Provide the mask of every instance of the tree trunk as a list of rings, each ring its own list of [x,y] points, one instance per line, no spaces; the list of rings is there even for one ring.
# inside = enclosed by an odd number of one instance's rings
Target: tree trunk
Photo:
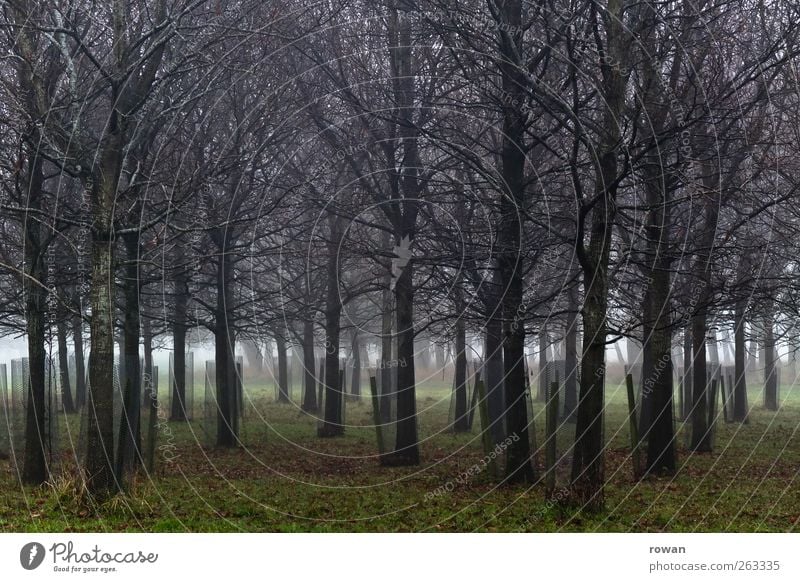
[[[454,302],[458,319],[456,320],[454,328],[455,332],[455,368],[454,373],[455,395],[455,415],[453,428],[455,432],[466,432],[470,430],[468,411],[467,376],[466,331],[466,327],[462,317],[464,308],[462,290],[458,287],[455,291],[456,295]]]
[[[135,465],[141,462],[140,422],[141,410],[141,391],[139,347],[140,343],[140,312],[139,303],[140,283],[139,260],[139,234],[136,232],[125,235],[126,261],[124,287],[124,351],[121,355],[121,360],[125,362],[122,417],[120,421],[116,465],[117,480],[121,487],[126,482],[126,475]]]
[[[91,318],[91,351],[89,361],[90,384],[88,398],[88,450],[85,466],[88,490],[92,494],[104,494],[114,488],[114,408],[113,387],[115,283],[114,250],[114,212],[118,201],[120,177],[127,150],[126,126],[136,108],[149,93],[166,46],[166,41],[155,48],[146,57],[130,56],[137,51],[128,50],[125,29],[126,14],[123,2],[115,2],[112,6],[111,32],[113,40],[107,73],[108,113],[96,127],[100,129],[98,148],[88,166],[92,168],[91,176],[84,178],[84,184],[91,193],[92,270],[90,290]],[[154,20],[160,22],[166,18],[165,2],[157,2],[153,8]]]
[[[92,231],[92,269],[90,287],[90,303],[91,309],[89,371],[87,453],[85,465],[89,492],[102,496],[116,487],[114,468],[114,300],[115,285],[113,220],[114,206],[122,163],[124,146],[123,127],[124,119],[116,109],[112,114],[106,131],[107,142],[100,155],[98,175],[91,181],[92,209],[93,224]],[[113,95],[112,103],[116,103],[119,95]]]
[[[396,369],[397,375],[397,425],[395,451],[392,456],[392,464],[401,465],[415,465],[420,463],[417,432],[415,382],[413,305],[414,301],[413,274],[413,262],[408,262],[397,280],[395,292],[398,365]]]
[[[23,380],[27,387],[24,436],[25,444],[22,480],[24,484],[39,485],[47,479],[46,437],[45,370],[46,363],[45,340],[47,309],[47,269],[44,261],[46,252],[40,216],[33,212],[26,212],[23,219],[24,275],[22,282],[26,331],[28,345],[29,377]],[[34,50],[38,40],[34,32],[35,28],[27,22],[34,7],[33,3],[21,2],[4,7],[4,16],[15,30],[13,55],[9,55],[8,64],[16,68],[17,87],[31,122],[23,130],[23,135],[35,144],[39,135],[40,119],[46,114],[40,96],[46,91],[44,75],[47,67],[40,66]],[[44,191],[43,161],[36,149],[23,142],[20,158],[22,174],[18,183],[14,184],[14,178],[7,178],[9,191],[16,185],[26,199],[18,200],[21,206],[37,210],[41,210]]]
[[[548,346],[549,342],[548,337],[548,333],[546,328],[543,324],[539,331],[538,338],[539,342],[538,351],[538,375],[537,396],[537,400],[542,401],[544,400],[548,390],[546,373],[545,373],[548,361]]]
[[[75,315],[72,320],[72,329],[75,364],[75,403],[78,410],[82,409],[85,405],[87,396],[86,391],[86,375],[83,345],[83,320],[81,315]]]
[[[290,403],[288,372],[288,365],[287,344],[285,335],[287,330],[281,325],[275,337],[277,350],[278,366],[278,402],[285,403]]]
[[[46,365],[45,336],[47,309],[47,292],[43,286],[47,284],[47,271],[44,262],[45,255],[41,245],[41,228],[36,219],[32,216],[25,221],[25,263],[26,277],[24,278],[26,326],[28,348],[29,376],[23,384],[27,386],[24,458],[22,480],[24,484],[37,485],[44,483],[48,476],[47,458],[46,403],[45,369]],[[41,163],[38,159],[31,162],[29,181],[30,187],[28,204],[34,207],[38,206],[38,193],[42,192]]]
[[[565,359],[566,377],[564,381],[564,401],[563,418],[569,423],[575,422],[575,412],[577,405],[578,359],[577,343],[578,335],[578,313],[579,309],[578,290],[576,286],[572,286],[567,292],[569,301],[566,326],[565,345]]]
[[[384,287],[382,294],[381,347],[380,359],[381,363],[380,375],[381,379],[381,391],[380,410],[382,422],[387,423],[391,421],[391,406],[393,395],[392,391],[394,372],[394,365],[392,353],[393,347],[393,295],[391,289],[391,269],[388,269],[383,281]],[[391,245],[388,232],[384,231],[383,238],[383,248],[389,249]]]
[[[178,242],[176,250],[176,262],[178,266],[174,280],[174,311],[172,328],[173,344],[173,375],[171,389],[171,401],[170,420],[177,421],[187,420],[186,383],[186,341],[187,331],[188,281],[184,268],[185,256],[182,243]]]
[[[59,376],[62,393],[62,405],[65,414],[74,414],[76,410],[72,392],[69,370],[69,360],[68,356],[66,320],[63,316],[58,319],[57,326],[58,356]]]
[[[504,373],[502,320],[500,311],[502,307],[498,285],[493,282],[486,282],[487,289],[491,288],[490,299],[486,307],[490,312],[485,327],[485,379],[488,420],[492,444],[498,444],[505,438],[504,391]]]
[[[693,348],[693,396],[691,448],[696,452],[712,452],[712,442],[708,419],[708,379],[706,347],[706,340],[708,333],[708,318],[709,306],[712,296],[711,275],[713,243],[719,220],[718,174],[712,161],[706,159],[701,166],[702,176],[701,181],[703,204],[706,217],[703,224],[693,271],[694,279],[697,284],[697,296],[690,299],[696,304],[691,320]]]
[[[776,364],[776,355],[774,329],[774,309],[772,301],[766,302],[765,312],[763,317],[764,337],[765,395],[764,399],[765,409],[773,411],[778,410],[778,382]]]
[[[396,81],[393,85],[393,97],[397,112],[396,135],[402,150],[402,170],[396,174],[394,159],[389,162],[396,177],[395,196],[403,200],[392,204],[389,216],[394,228],[396,250],[404,252],[393,264],[397,348],[396,387],[397,416],[395,450],[382,462],[395,465],[416,465],[420,462],[417,431],[414,346],[415,332],[413,318],[414,300],[413,259],[409,253],[416,231],[416,221],[419,210],[419,200],[424,192],[419,170],[424,166],[419,153],[419,130],[414,116],[417,72],[414,63],[412,31],[412,19],[407,12],[398,10],[398,2],[393,2],[388,13],[387,25],[389,40],[389,54]]]
[[[217,274],[217,291],[215,319],[216,394],[218,403],[217,446],[232,448],[238,446],[239,426],[239,407],[235,365],[234,311],[229,308],[233,299],[231,288],[233,280],[233,266],[229,257],[228,245],[224,235],[220,244]]]
[[[652,266],[649,270],[649,283],[645,295],[643,310],[643,334],[644,340],[642,399],[642,415],[639,433],[643,441],[647,442],[646,473],[659,475],[671,475],[675,473],[675,458],[673,412],[673,381],[670,294],[671,284],[670,280],[671,264],[666,250],[669,242],[670,204],[669,192],[664,186],[662,176],[663,170],[656,159],[646,169],[648,177],[648,202],[651,207],[647,229],[648,260]]]
[[[119,390],[115,394],[115,399],[118,395],[121,396],[123,388],[125,384],[125,361],[124,354],[126,353],[125,344],[124,329],[119,329],[117,342],[119,356],[115,361],[115,390]],[[117,316],[119,320],[124,320],[123,310],[117,310]]]
[[[316,412],[318,408],[317,398],[316,363],[314,349],[315,345],[314,328],[313,320],[305,320],[303,330],[303,352],[304,384],[305,388],[302,405],[302,409],[307,412]]]
[[[361,391],[361,345],[359,339],[358,331],[354,330],[351,338],[352,358],[351,387],[351,393],[354,398],[360,399]]]
[[[114,391],[113,387],[114,345],[113,337],[114,303],[113,244],[111,240],[110,222],[105,230],[96,227],[92,247],[92,269],[90,301],[91,305],[91,318],[90,333],[91,349],[89,357],[88,423],[87,440],[86,472],[90,492],[103,496],[115,487],[114,464]]]
[[[148,375],[152,386],[156,382],[153,378],[154,367],[153,360],[153,336],[151,322],[148,317],[142,317],[142,336],[144,356],[143,363],[144,372]],[[149,397],[149,394],[145,394],[145,397]],[[146,385],[143,379],[142,383]]]
[[[142,451],[145,470],[151,473],[154,469],[155,446],[158,410],[158,379],[156,375],[153,360],[153,336],[151,322],[148,317],[142,317],[142,337],[144,350],[142,384],[144,392],[143,407],[148,411],[147,426],[147,448]],[[138,440],[141,444],[141,423],[140,421]]]
[[[693,393],[692,387],[693,383],[693,355],[691,323],[684,328],[683,335],[683,361],[684,367],[682,381],[682,396],[683,412],[682,417],[688,421],[691,416]]]
[[[526,377],[524,361],[525,327],[525,306],[523,298],[522,230],[521,209],[526,208],[526,188],[525,175],[526,153],[525,134],[528,114],[526,106],[526,77],[518,55],[522,54],[522,2],[518,0],[507,0],[499,5],[502,23],[512,32],[499,34],[501,56],[500,65],[503,91],[511,100],[503,106],[503,125],[501,159],[504,190],[501,194],[497,260],[502,287],[503,347],[503,399],[499,427],[501,440],[507,433],[515,437],[506,452],[506,478],[507,482],[528,483],[534,480],[535,474],[531,461],[526,398]]]
[[[693,388],[692,411],[692,431],[691,448],[696,452],[711,452],[711,441],[708,423],[707,392],[708,383],[706,357],[707,309],[706,305],[701,305],[692,317],[693,361]]]
[[[603,134],[599,144],[594,189],[595,204],[591,210],[591,231],[588,250],[583,247],[583,236],[577,236],[584,283],[586,287],[583,314],[584,345],[581,366],[580,391],[572,471],[571,495],[587,512],[602,510],[604,503],[604,445],[603,422],[606,341],[607,333],[608,268],[613,226],[615,221],[618,174],[617,150],[620,146],[620,132],[619,121],[624,105],[626,78],[622,75],[626,58],[623,31],[623,0],[607,0],[606,40],[609,62],[602,64],[603,80],[602,90],[606,108],[603,117]]]
[[[606,317],[607,303],[606,290],[607,249],[610,244],[611,225],[599,220],[592,233],[593,244],[591,254],[597,258],[596,268],[584,274],[584,280],[589,281],[583,311],[584,346],[581,362],[580,395],[577,416],[572,473],[572,490],[577,502],[590,511],[600,510],[603,506],[604,464],[603,406],[604,400]],[[602,233],[601,227],[608,231],[608,237]]]
[[[337,249],[342,236],[341,227],[341,219],[333,216],[330,220],[331,237],[328,245],[325,320],[325,390],[324,405],[325,411],[323,424],[318,431],[318,437],[334,437],[344,434],[344,428],[341,416],[341,411],[343,395],[340,383],[340,364],[339,360],[340,342],[340,319],[342,306],[339,286],[340,276]]]
[[[747,303],[747,299],[738,299],[735,305],[734,316],[735,320],[734,341],[734,371],[735,377],[733,389],[733,411],[734,421],[744,423],[748,421],[747,401],[746,368],[747,349],[745,336],[746,330],[745,328],[746,324],[745,316]]]

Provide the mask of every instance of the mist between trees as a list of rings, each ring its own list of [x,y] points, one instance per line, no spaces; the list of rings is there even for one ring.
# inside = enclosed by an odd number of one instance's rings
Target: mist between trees
[[[300,411],[317,419],[315,436],[324,439],[345,435],[347,399],[373,397],[381,468],[423,464],[417,394],[431,378],[451,378],[449,431],[469,432],[476,417],[484,454],[503,443],[496,480],[530,485],[551,479],[546,494],[590,512],[603,510],[607,455],[604,428],[608,379],[633,375],[630,415],[639,435],[629,447],[644,456],[636,478],[676,474],[676,415],[688,425],[691,453],[712,452],[716,419],[745,424],[751,412],[747,385],[763,387],[763,408],[781,408],[778,369],[783,362],[794,377],[798,314],[798,6],[790,2],[561,2],[405,0],[308,2],[167,0],[98,2],[3,0],[0,137],[0,333],[26,342],[19,400],[8,399],[7,414],[14,416],[22,482],[43,484],[54,472],[51,416],[81,414],[82,453],[74,455],[89,492],[100,497],[123,489],[147,462],[149,442],[173,422],[193,423],[195,374],[203,388],[202,431],[208,447],[237,449],[244,441],[251,378],[273,373],[278,403],[293,403],[291,369],[302,388]],[[167,386],[151,387],[158,351],[171,352]],[[534,402],[546,407],[547,437],[537,443]],[[558,456],[555,432],[567,428],[572,438]],[[192,360],[202,348],[210,350],[205,364]]]

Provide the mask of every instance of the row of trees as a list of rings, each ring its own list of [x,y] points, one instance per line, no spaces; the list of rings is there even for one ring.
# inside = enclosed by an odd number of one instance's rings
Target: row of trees
[[[355,355],[371,340],[379,343],[381,386],[396,400],[397,438],[383,465],[419,464],[415,386],[415,339],[422,333],[454,348],[456,373],[456,429],[465,427],[468,335],[481,337],[493,439],[519,434],[507,452],[506,481],[530,482],[537,478],[528,436],[524,357],[546,330],[565,337],[567,419],[575,422],[572,499],[589,510],[603,507],[603,411],[607,344],[626,336],[640,339],[643,359],[643,424],[648,474],[675,472],[672,345],[682,343],[693,397],[692,448],[708,452],[706,340],[712,330],[735,329],[735,418],[746,421],[745,351],[748,334],[764,337],[767,366],[774,366],[778,343],[794,349],[797,198],[797,7],[789,3],[667,2],[466,0],[455,5],[443,0],[333,0],[315,5],[255,1],[117,0],[112,2],[3,0],[2,135],[1,326],[27,337],[31,374],[23,480],[37,484],[48,478],[43,445],[45,345],[55,335],[64,354],[70,331],[76,354],[84,349],[83,322],[89,323],[89,388],[76,391],[91,409],[85,473],[90,491],[100,494],[121,488],[139,461],[140,350],[150,374],[154,342],[169,341],[175,353],[175,402],[181,403],[186,336],[196,329],[214,335],[220,447],[238,445],[235,342],[255,351],[264,338],[302,346],[306,386],[315,384],[318,355],[325,354],[322,438],[339,435],[341,337],[349,335]],[[116,340],[126,373],[120,444],[114,451],[112,371]],[[317,411],[316,391],[306,389],[303,410]]]

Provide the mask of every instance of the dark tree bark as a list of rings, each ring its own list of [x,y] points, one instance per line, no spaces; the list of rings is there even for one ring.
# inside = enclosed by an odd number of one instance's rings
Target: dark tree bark
[[[277,380],[278,386],[278,402],[285,403],[290,403],[289,389],[288,364],[287,344],[285,335],[286,331],[283,326],[279,326],[275,339],[276,343],[278,363],[278,376]]]
[[[354,398],[359,399],[361,394],[361,345],[359,339],[358,331],[356,330],[352,333],[351,341],[352,357],[351,380],[351,394]]]
[[[83,345],[83,320],[81,315],[75,315],[72,320],[72,333],[74,350],[75,366],[75,401],[77,409],[82,409],[86,402],[86,374]]]
[[[147,425],[148,447],[143,453],[145,470],[152,471],[153,467],[151,463],[154,456],[156,427],[158,410],[158,395],[157,391],[158,379],[156,375],[153,360],[153,336],[151,320],[145,316],[141,317],[143,349],[143,373],[141,382],[144,392],[143,407],[148,411]],[[139,427],[138,443],[142,443],[141,432],[142,424],[140,420]],[[140,444],[140,451],[143,451]]]
[[[493,280],[492,282],[486,282],[488,299],[487,307],[490,311],[485,326],[485,372],[486,394],[489,428],[493,444],[501,442],[505,438],[504,381],[503,324],[500,311],[502,304],[499,282]],[[496,274],[491,277],[496,280]]]
[[[111,26],[114,42],[108,82],[109,96],[109,116],[103,119],[100,145],[90,165],[93,169],[92,175],[84,178],[84,184],[90,192],[92,227],[92,270],[90,288],[91,322],[89,369],[90,380],[88,404],[92,413],[88,415],[88,450],[85,465],[89,493],[102,495],[116,487],[113,458],[114,428],[113,388],[114,336],[114,291],[115,283],[114,260],[114,215],[119,183],[128,144],[127,125],[133,114],[141,105],[141,100],[150,92],[166,48],[166,42],[150,47],[146,57],[135,56],[135,65],[129,60],[134,52],[127,49],[128,37],[125,30],[126,16],[122,3],[112,5]],[[153,21],[160,22],[167,19],[166,3],[160,0],[153,5]]]
[[[454,372],[455,394],[455,415],[453,428],[455,432],[466,432],[470,430],[468,411],[467,376],[466,329],[462,316],[464,309],[463,293],[460,288],[456,288],[454,301],[457,317],[454,327],[455,335],[455,368]]]
[[[216,394],[218,405],[217,446],[230,448],[238,446],[239,426],[239,407],[235,363],[235,339],[234,328],[235,322],[233,309],[229,307],[233,301],[232,285],[233,281],[233,266],[229,251],[230,241],[227,232],[222,232],[217,236],[219,252],[217,269],[215,323]]]
[[[394,229],[396,247],[410,252],[416,233],[416,226],[420,198],[425,194],[420,170],[425,166],[420,157],[418,120],[414,118],[416,89],[415,78],[418,73],[414,60],[412,30],[412,19],[399,9],[405,2],[392,2],[388,12],[387,23],[390,63],[396,80],[393,84],[393,96],[397,114],[395,125],[397,141],[402,151],[403,164],[399,172],[394,171],[394,201],[384,209]],[[420,461],[417,430],[414,337],[414,261],[412,256],[403,257],[403,263],[395,279],[394,292],[397,348],[396,387],[397,416],[395,450],[383,459],[384,463],[395,465],[417,465]],[[393,159],[390,167],[396,167]]]
[[[647,287],[643,308],[643,337],[645,338],[643,360],[642,416],[639,435],[647,444],[646,472],[659,475],[670,475],[675,473],[675,459],[673,409],[672,337],[670,315],[670,278],[671,267],[667,252],[669,240],[669,191],[662,182],[660,165],[656,162],[647,167],[648,181],[648,201],[651,207],[647,230],[648,260],[652,266],[648,269],[650,283]]]
[[[62,404],[64,412],[68,414],[74,414],[76,410],[70,379],[69,368],[69,363],[67,343],[67,324],[66,320],[63,316],[58,319],[57,326],[58,358],[59,376],[62,393]]]
[[[114,230],[113,217],[119,179],[124,158],[125,138],[125,114],[115,107],[112,112],[106,130],[106,143],[99,156],[97,176],[89,181],[93,220],[92,237],[92,269],[90,283],[90,303],[91,309],[88,405],[90,409],[87,440],[88,450],[85,466],[90,492],[102,496],[118,488],[114,468],[114,303],[115,287],[114,256]],[[120,103],[118,93],[119,87],[115,86],[113,103]]]
[[[20,168],[22,174],[19,186],[25,198],[20,200],[20,205],[34,210],[26,213],[23,219],[24,241],[24,275],[22,282],[29,365],[25,418],[25,446],[22,479],[25,484],[37,485],[46,481],[48,474],[46,453],[45,408],[45,367],[46,363],[45,340],[47,309],[47,271],[45,260],[47,245],[39,217],[35,212],[42,208],[44,189],[43,159],[39,155],[36,147],[25,143],[21,151]],[[36,49],[37,39],[32,27],[26,23],[33,6],[26,2],[20,2],[9,6],[7,16],[17,31],[14,36],[15,59],[8,59],[16,68],[17,85],[27,114],[35,122],[28,122],[23,129],[26,139],[35,144],[40,137],[37,125],[46,112],[42,94],[45,90],[41,75],[47,71],[38,71]]]
[[[342,226],[340,217],[333,216],[329,221],[331,233],[328,244],[326,297],[325,314],[325,378],[324,419],[323,424],[318,431],[318,437],[334,437],[344,434],[344,427],[342,423],[341,410],[343,396],[340,381],[340,361],[339,363],[341,302],[339,284],[340,280],[339,265],[337,250],[342,237]]]
[[[693,365],[692,433],[691,448],[697,452],[711,452],[711,440],[708,425],[707,388],[708,384],[707,373],[706,348],[707,323],[707,305],[701,304],[692,317]],[[707,296],[700,301],[707,302]]]
[[[102,496],[116,488],[114,469],[114,410],[113,403],[114,329],[114,287],[112,230],[111,221],[112,202],[119,170],[118,165],[109,160],[109,165],[116,168],[116,178],[96,188],[93,197],[96,206],[95,213],[101,219],[95,221],[92,244],[92,269],[90,298],[91,310],[88,403],[89,409],[86,466],[89,489],[92,493]]]
[[[719,211],[718,172],[714,170],[713,161],[705,160],[703,164],[702,191],[703,207],[705,218],[698,242],[698,249],[693,269],[696,295],[689,298],[694,307],[694,312],[691,317],[693,352],[693,395],[691,448],[696,452],[712,452],[712,441],[709,429],[708,410],[708,377],[706,347],[709,307],[712,297],[711,275],[713,242],[719,219]]]
[[[144,372],[149,375],[150,380],[153,380],[152,376],[154,371],[153,356],[153,338],[152,325],[150,319],[147,317],[142,317],[142,329],[143,353],[143,362]],[[149,396],[149,394],[145,394],[145,396]]]
[[[116,378],[118,382],[119,389],[119,393],[121,396],[125,383],[125,361],[124,354],[126,354],[124,328],[124,324],[118,331],[118,338],[117,340],[118,352],[120,356],[116,361]],[[124,315],[123,310],[119,310],[117,313],[118,320],[122,320],[124,322]]]
[[[391,404],[393,396],[394,365],[392,352],[393,348],[393,296],[391,288],[391,269],[387,268],[385,277],[383,279],[381,329],[381,350],[380,359],[381,367],[380,371],[381,387],[380,414],[382,422],[387,423],[391,420]],[[382,244],[383,248],[390,249],[390,234],[384,230]]]
[[[503,376],[502,380],[504,401],[498,428],[493,434],[503,439],[506,432],[516,437],[506,451],[506,482],[532,483],[536,475],[530,459],[531,455],[528,433],[524,355],[525,333],[525,306],[523,302],[522,225],[521,216],[526,205],[526,186],[525,169],[527,150],[525,143],[528,112],[526,106],[526,70],[518,55],[522,55],[522,0],[506,0],[499,3],[499,23],[498,42],[500,50],[499,68],[502,79],[502,89],[507,98],[503,106],[503,125],[501,159],[504,190],[501,194],[497,260],[502,288]]]
[[[397,326],[397,343],[398,364],[396,368],[397,378],[397,425],[395,449],[391,463],[401,465],[415,465],[419,463],[419,456],[416,414],[413,311],[414,294],[413,289],[413,263],[409,262],[397,280],[395,295]]]
[[[591,227],[588,250],[583,247],[583,232],[578,232],[578,255],[583,271],[583,280],[586,287],[583,311],[583,326],[584,344],[581,365],[580,391],[572,472],[571,496],[588,512],[602,510],[604,503],[604,448],[603,417],[605,374],[605,355],[607,331],[608,268],[613,226],[615,221],[618,174],[617,154],[620,143],[619,119],[623,111],[626,81],[623,70],[626,59],[623,26],[623,0],[608,0],[606,14],[606,48],[609,61],[601,64],[603,81],[602,92],[605,102],[603,118],[603,134],[599,142],[594,191],[595,202],[591,210]],[[593,5],[590,10],[594,11],[599,8]]]
[[[645,258],[641,273],[645,276],[645,291],[642,303],[642,376],[641,411],[639,431],[640,440],[647,444],[646,474],[669,475],[675,473],[675,457],[673,415],[673,382],[671,300],[671,260],[669,254],[671,217],[670,210],[672,193],[678,182],[671,167],[665,166],[663,156],[656,146],[660,134],[669,130],[669,112],[653,60],[645,58],[642,63],[642,89],[644,105],[642,131],[652,146],[654,153],[644,156],[641,163],[641,171],[647,203]],[[649,6],[645,11],[643,27],[652,31],[660,18]],[[657,50],[654,35],[648,34],[644,40],[645,50],[651,53]]]
[[[569,422],[575,422],[575,411],[577,407],[578,357],[577,341],[578,337],[578,316],[579,306],[577,286],[573,285],[567,292],[569,302],[566,325],[565,346],[565,358],[566,376],[564,386],[564,401],[563,418]]]
[[[767,301],[765,307],[763,318],[764,338],[764,367],[765,389],[764,404],[766,409],[773,411],[778,410],[778,380],[776,366],[776,354],[774,328],[774,305],[772,301]]]
[[[177,268],[174,278],[174,311],[172,323],[173,349],[173,376],[171,389],[171,401],[170,420],[177,421],[187,420],[186,403],[186,347],[187,325],[187,312],[189,291],[187,274],[185,270],[185,254],[183,244],[179,241],[176,245],[176,259]]]
[[[302,405],[302,409],[307,412],[316,412],[318,409],[316,371],[315,372],[316,360],[314,350],[315,345],[314,328],[313,320],[305,320],[303,330],[303,352],[304,384],[305,388]]]
[[[693,394],[692,386],[693,382],[693,374],[692,369],[693,357],[692,338],[691,323],[683,329],[683,363],[682,390],[683,418],[687,420],[691,417]]]
[[[141,461],[140,422],[141,410],[140,347],[140,312],[139,301],[140,287],[139,254],[139,230],[124,235],[126,255],[124,287],[124,315],[123,319],[124,351],[120,356],[125,365],[123,396],[123,408],[119,428],[119,436],[115,470],[118,484],[123,488],[128,473]]]
[[[27,383],[25,434],[25,447],[22,480],[25,484],[37,485],[45,482],[48,476],[47,455],[45,369],[46,364],[45,335],[47,308],[47,272],[41,227],[37,218],[30,214],[25,220],[25,277],[23,281],[28,349],[29,376]],[[28,194],[27,206],[33,208],[39,208],[43,184],[42,161],[34,153],[28,164],[27,176]]]
[[[548,390],[547,384],[547,378],[545,373],[548,362],[548,356],[549,342],[548,333],[546,328],[543,324],[539,331],[538,338],[538,373],[537,396],[537,400],[544,401]]]
[[[580,396],[577,416],[572,475],[572,491],[577,501],[590,511],[597,511],[603,508],[604,462],[603,450],[604,437],[602,428],[605,374],[605,354],[607,299],[607,270],[615,203],[615,194],[605,193],[607,208],[596,209],[592,224],[590,245],[583,280],[588,282],[583,310],[584,345],[581,363]],[[601,157],[601,166],[605,179],[598,182],[599,194],[603,195],[604,184],[612,184],[616,176],[616,153],[608,152]]]
[[[746,366],[747,351],[746,340],[746,322],[745,318],[747,303],[747,299],[738,299],[735,304],[734,315],[735,322],[734,339],[734,371],[735,377],[733,389],[733,413],[734,421],[744,423],[748,421],[747,401]]]

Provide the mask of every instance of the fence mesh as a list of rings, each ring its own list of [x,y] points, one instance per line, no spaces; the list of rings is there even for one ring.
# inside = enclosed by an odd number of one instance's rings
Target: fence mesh
[[[8,392],[7,371],[7,364],[0,364],[0,458],[6,459],[10,457],[11,453],[12,433],[12,414],[11,403]]]
[[[11,460],[16,464],[17,470],[21,472],[25,449],[25,414],[29,381],[29,371],[28,358],[19,358],[11,361],[11,389],[12,419],[11,442],[12,448]]]
[[[6,369],[5,364],[0,371],[0,399],[2,411],[0,415],[0,451],[8,456],[17,471],[21,471],[25,456],[27,407],[30,387],[30,370],[28,357],[11,360],[11,393],[9,398]],[[58,368],[47,357],[44,367],[44,415],[42,421],[42,444],[48,469],[52,473],[60,463],[60,419],[62,408],[61,394],[59,388]]]

